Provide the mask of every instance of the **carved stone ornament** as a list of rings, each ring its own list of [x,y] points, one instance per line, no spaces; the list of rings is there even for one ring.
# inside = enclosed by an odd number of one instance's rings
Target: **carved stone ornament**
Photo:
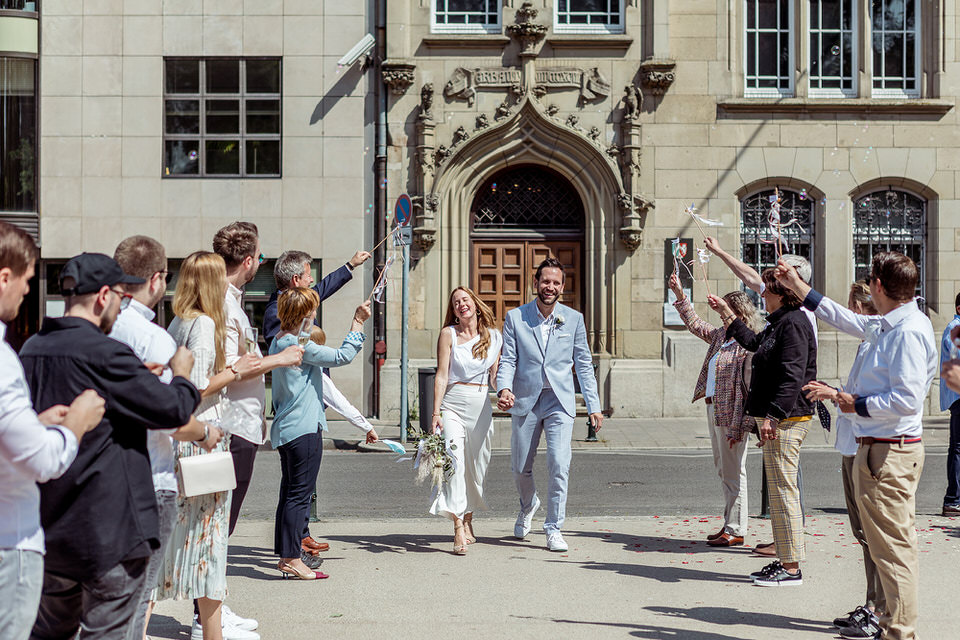
[[[444,145],[439,145],[434,152],[434,164],[439,167],[439,165],[451,155],[451,150]]]
[[[616,158],[620,156],[621,151],[620,147],[616,145],[610,145],[606,150],[606,154],[612,158]]]
[[[477,92],[481,90],[508,91],[518,102],[522,97],[524,90],[522,81],[523,77],[521,69],[512,67],[478,67],[472,68],[456,67],[444,87],[444,95],[450,99],[465,100],[471,108],[475,101]],[[609,83],[596,66],[586,70],[573,67],[551,67],[534,70],[533,95],[539,99],[545,96],[550,89],[579,89],[579,101],[583,103],[604,98],[610,94],[611,88]]]
[[[548,30],[546,25],[533,23],[539,12],[533,8],[533,2],[525,1],[515,15],[516,23],[507,26],[507,31],[520,42],[521,50],[519,55],[523,57],[534,56],[538,55],[537,46],[544,38]]]
[[[469,139],[470,135],[462,125],[453,133],[453,145],[456,145],[468,139]]]
[[[413,231],[415,243],[421,251],[426,252],[435,244],[436,240],[437,229],[432,228],[425,228],[415,228]]]
[[[662,96],[668,88],[675,80],[675,69],[676,65],[675,61],[667,59],[652,59],[642,62],[640,65],[641,78],[644,85],[654,96]]]
[[[631,84],[625,86],[623,99],[624,107],[624,120],[638,120],[642,107],[642,95],[636,86]]]
[[[555,117],[559,111],[559,107],[555,104],[550,104],[546,109],[547,115],[551,117]]]
[[[393,94],[398,96],[403,95],[406,91],[415,81],[415,65],[403,62],[387,60],[382,63],[381,68],[381,72],[384,83],[390,87]]]
[[[602,132],[598,127],[592,126],[587,134],[590,139],[596,142],[599,138]]]
[[[424,203],[427,210],[434,212],[438,210],[439,206],[439,196],[433,193],[426,195],[424,199]]]
[[[509,116],[511,112],[511,108],[506,98],[497,108],[495,118],[498,121],[505,118]]]
[[[433,119],[432,108],[434,96],[434,92],[432,83],[426,83],[421,87],[420,106],[420,112],[419,117],[422,119]]]
[[[567,117],[566,122],[567,126],[575,129],[579,129],[578,125],[579,121],[579,117],[575,114],[571,114]]]
[[[642,244],[643,236],[643,228],[625,227],[619,228],[619,233],[621,240],[628,250],[634,251]]]
[[[538,84],[533,89],[533,94],[538,100],[543,98],[546,95],[548,90],[546,85]]]
[[[476,121],[475,130],[481,130],[486,128],[490,126],[489,120],[487,115],[483,113],[477,116]]]

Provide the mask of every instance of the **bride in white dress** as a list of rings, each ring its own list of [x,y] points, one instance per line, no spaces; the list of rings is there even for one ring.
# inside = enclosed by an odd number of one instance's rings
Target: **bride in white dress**
[[[429,513],[448,517],[455,523],[454,554],[466,555],[467,544],[476,542],[472,526],[473,511],[487,509],[483,496],[484,478],[491,454],[492,426],[492,410],[488,395],[490,378],[495,378],[502,344],[502,335],[493,326],[495,322],[491,309],[468,288],[458,287],[451,293],[443,329],[438,341],[437,368],[432,425],[434,432],[444,434],[448,452],[454,460],[454,473],[435,494]]]

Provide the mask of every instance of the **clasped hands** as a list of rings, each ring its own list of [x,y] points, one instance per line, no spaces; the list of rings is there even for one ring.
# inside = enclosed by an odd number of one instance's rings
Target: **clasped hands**
[[[802,387],[807,399],[815,402],[827,400],[831,401],[844,413],[854,413],[857,397],[849,393],[845,392],[819,381],[812,381]]]

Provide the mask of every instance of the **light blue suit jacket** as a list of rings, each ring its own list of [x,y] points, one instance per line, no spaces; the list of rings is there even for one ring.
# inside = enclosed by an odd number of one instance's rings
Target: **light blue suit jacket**
[[[576,416],[573,371],[575,366],[588,413],[601,412],[596,382],[582,314],[559,303],[555,306],[554,317],[563,317],[563,324],[554,327],[548,343],[544,345],[536,300],[507,312],[503,330],[503,345],[497,378],[497,391],[508,389],[515,395],[515,404],[509,413],[520,416],[530,413],[543,390],[544,373],[566,414]]]

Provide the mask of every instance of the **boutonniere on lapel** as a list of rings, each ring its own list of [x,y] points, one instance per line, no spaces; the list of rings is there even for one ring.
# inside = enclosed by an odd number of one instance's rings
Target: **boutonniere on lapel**
[[[561,315],[556,315],[555,317],[554,324],[555,328],[559,329],[560,328],[564,326],[565,322],[565,318]]]

